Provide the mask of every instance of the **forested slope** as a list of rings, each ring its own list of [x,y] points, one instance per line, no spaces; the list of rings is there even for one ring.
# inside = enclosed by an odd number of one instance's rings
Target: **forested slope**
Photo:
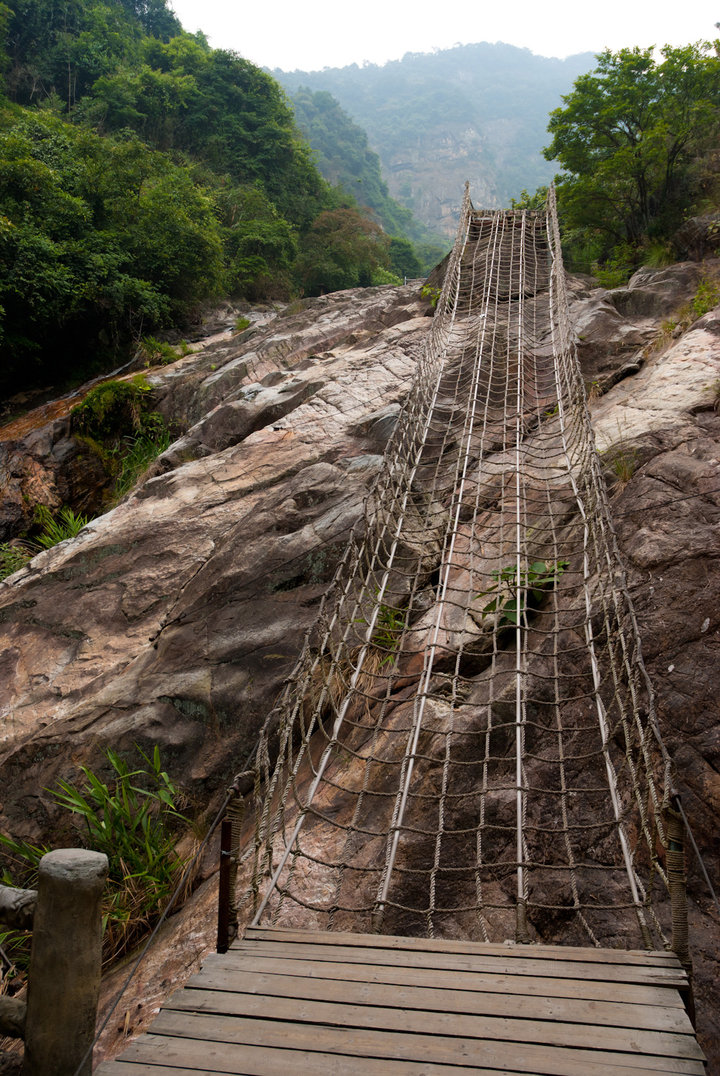
[[[351,195],[325,182],[281,90],[271,77],[232,52],[210,48],[202,34],[187,35],[163,0],[16,0],[11,6],[0,5],[5,47],[0,58],[4,88],[0,111],[0,391],[5,393],[35,382],[56,384],[122,358],[139,338],[171,324],[188,323],[201,302],[223,294],[258,301],[388,280],[390,237],[359,208]],[[311,252],[322,243],[324,267],[311,266]]]
[[[390,196],[387,184],[383,178],[379,156],[370,147],[366,131],[355,123],[334,97],[326,91],[314,92],[305,87],[301,87],[291,98],[298,124],[308,140],[321,173],[331,184],[340,186],[361,204],[373,212],[389,235],[407,237],[415,243],[424,270],[430,270],[447,252],[447,241],[417,220],[409,209],[401,205]],[[407,241],[395,240],[391,247],[391,261],[393,269],[402,275],[416,275],[422,267],[418,262],[413,263],[407,249]]]

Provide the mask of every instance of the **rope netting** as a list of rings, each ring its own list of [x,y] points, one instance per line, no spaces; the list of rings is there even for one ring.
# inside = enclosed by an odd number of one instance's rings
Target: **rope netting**
[[[257,757],[255,839],[242,867],[256,922],[356,931],[663,948],[670,925],[665,821],[670,795],[669,764],[657,732],[651,687],[643,665],[637,627],[613,531],[570,326],[553,190],[544,211],[475,211],[467,193],[428,343],[387,449],[384,470],[369,498],[363,528],[353,535],[296,667],[262,734]]]

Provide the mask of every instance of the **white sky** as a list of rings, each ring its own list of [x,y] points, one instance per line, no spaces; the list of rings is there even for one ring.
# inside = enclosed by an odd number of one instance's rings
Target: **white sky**
[[[632,0],[489,0],[414,0],[405,3],[394,0],[269,0],[170,0],[186,31],[203,30],[214,48],[230,48],[261,67],[310,70],[367,62],[380,64],[410,52],[429,52],[459,44],[500,41],[528,49],[540,55],[564,57],[577,52],[668,44],[678,45],[719,36],[714,24],[720,20],[720,1],[708,0],[658,0],[651,6]]]

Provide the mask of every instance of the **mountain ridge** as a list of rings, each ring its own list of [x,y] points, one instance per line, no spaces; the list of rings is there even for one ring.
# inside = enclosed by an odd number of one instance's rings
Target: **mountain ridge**
[[[464,182],[469,179],[478,203],[490,208],[508,204],[510,199],[550,181],[556,169],[542,157],[549,113],[561,104],[562,95],[570,92],[575,78],[594,67],[595,54],[581,52],[563,60],[539,56],[526,49],[500,43],[481,42],[428,53],[407,53],[402,59],[384,64],[352,65],[313,72],[274,70],[270,72],[292,98],[302,87],[331,93],[354,121],[366,130],[371,148],[379,155],[390,195],[435,233],[452,236],[456,223],[456,212]]]

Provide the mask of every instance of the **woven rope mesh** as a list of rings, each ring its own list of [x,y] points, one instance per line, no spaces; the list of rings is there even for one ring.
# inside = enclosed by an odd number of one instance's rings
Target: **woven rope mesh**
[[[662,948],[669,917],[665,871],[663,813],[669,789],[668,764],[656,731],[651,688],[642,663],[638,633],[614,537],[569,321],[553,191],[545,212],[477,212],[467,195],[427,347],[386,452],[384,471],[368,500],[363,529],[354,534],[296,668],[263,733],[258,753],[258,807],[246,894],[260,923],[401,934]]]

